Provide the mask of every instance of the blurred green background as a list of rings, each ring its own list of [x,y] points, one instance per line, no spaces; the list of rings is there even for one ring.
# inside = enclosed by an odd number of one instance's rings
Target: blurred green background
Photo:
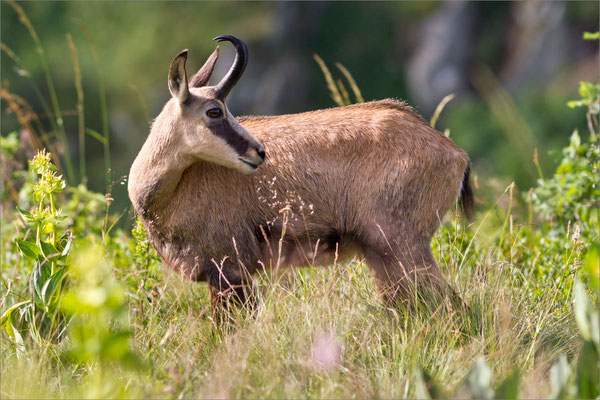
[[[556,165],[550,152],[565,147],[574,126],[586,132],[584,110],[566,108],[566,101],[576,97],[579,80],[597,81],[599,66],[598,42],[581,40],[583,31],[598,31],[599,2],[552,1],[492,2],[116,2],[111,1],[19,2],[40,39],[63,115],[68,147],[78,172],[78,120],[74,65],[66,35],[71,34],[80,64],[84,97],[85,126],[103,133],[99,82],[105,84],[110,146],[112,195],[119,210],[129,207],[124,179],[149,130],[149,119],[157,115],[169,96],[166,79],[169,63],[181,49],[189,48],[188,75],[200,67],[216,45],[211,39],[220,34],[233,34],[248,43],[250,57],[247,71],[229,97],[229,106],[234,115],[291,113],[333,106],[325,81],[312,55],[319,54],[337,78],[342,76],[333,64],[340,61],[353,75],[366,101],[391,97],[407,100],[428,120],[438,104],[449,92],[457,95],[445,108],[436,126],[440,130],[450,129],[450,137],[471,156],[480,193],[502,191],[512,180],[525,192],[539,176],[532,158],[537,147],[542,171],[548,175]],[[27,149],[27,136],[6,99],[8,94],[17,95],[30,105],[46,131],[53,129],[39,93],[50,103],[44,68],[32,37],[13,6],[1,2],[1,25],[2,137],[17,131],[24,149],[15,161],[24,164],[34,149]],[[88,135],[86,143],[88,186],[103,193],[106,189],[102,143]],[[228,70],[233,58],[232,46],[224,43],[212,82],[216,82]],[[80,177],[75,173],[71,183],[79,183]],[[6,170],[2,179],[13,179]]]

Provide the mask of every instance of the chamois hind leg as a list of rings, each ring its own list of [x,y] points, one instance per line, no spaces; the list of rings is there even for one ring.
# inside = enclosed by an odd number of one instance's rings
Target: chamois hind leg
[[[430,238],[414,236],[407,237],[406,232],[392,231],[388,234],[379,228],[379,235],[375,234],[370,242],[364,244],[363,249],[367,264],[373,273],[377,286],[386,302],[397,303],[414,303],[423,299],[437,303],[443,302],[445,298],[449,298],[452,304],[459,307],[464,305],[460,297],[444,279],[431,251],[429,244]]]

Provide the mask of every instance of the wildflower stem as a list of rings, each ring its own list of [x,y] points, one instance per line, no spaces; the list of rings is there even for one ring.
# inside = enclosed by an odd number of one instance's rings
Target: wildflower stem
[[[49,197],[50,197],[51,217],[54,218],[56,217],[56,211],[55,207],[54,194],[52,193],[50,193]],[[52,245],[55,246],[56,246],[55,237],[55,228],[53,227],[51,235]]]

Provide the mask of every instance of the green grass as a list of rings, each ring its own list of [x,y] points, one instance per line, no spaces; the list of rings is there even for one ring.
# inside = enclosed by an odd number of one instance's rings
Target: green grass
[[[423,304],[416,309],[387,308],[381,302],[367,267],[359,261],[327,268],[297,269],[278,277],[262,275],[257,278],[258,305],[253,313],[233,310],[229,323],[223,326],[214,321],[205,285],[184,281],[170,272],[158,279],[152,278],[140,264],[123,271],[118,264],[112,272],[122,282],[128,282],[128,310],[131,348],[145,361],[140,369],[129,369],[116,363],[73,364],[53,357],[54,351],[32,346],[23,354],[17,355],[6,336],[2,338],[2,396],[8,398],[87,396],[241,398],[406,398],[422,397],[424,388],[433,386],[445,394],[470,393],[465,380],[477,358],[483,356],[493,373],[492,386],[497,386],[516,369],[521,373],[521,396],[546,397],[550,396],[549,369],[561,353],[573,359],[581,342],[573,315],[557,305],[555,297],[556,284],[549,283],[543,295],[532,296],[529,291],[514,284],[510,263],[495,245],[509,239],[510,231],[480,246],[476,240],[465,253],[464,245],[473,238],[450,221],[435,237],[433,244],[445,276],[460,292],[471,311],[456,311],[444,306],[433,308]],[[114,264],[133,261],[124,252]],[[3,264],[3,274],[11,275]],[[318,362],[324,356],[327,366]],[[477,231],[477,224],[468,230]]]

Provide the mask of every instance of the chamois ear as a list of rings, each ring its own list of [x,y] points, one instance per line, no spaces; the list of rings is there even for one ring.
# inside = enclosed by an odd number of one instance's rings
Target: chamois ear
[[[213,72],[215,64],[218,58],[219,54],[219,49],[218,45],[214,51],[201,68],[194,76],[190,82],[190,87],[197,88],[207,86],[209,80]]]
[[[169,89],[173,97],[183,104],[187,100],[189,93],[185,64],[186,63],[188,50],[186,48],[176,56],[171,63],[169,71],[168,82]]]

